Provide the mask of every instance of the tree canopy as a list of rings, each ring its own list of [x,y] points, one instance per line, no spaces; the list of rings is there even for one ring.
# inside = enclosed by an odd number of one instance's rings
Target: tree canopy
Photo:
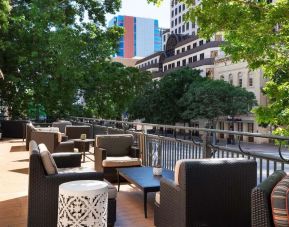
[[[256,104],[255,96],[252,92],[247,92],[244,88],[236,87],[224,81],[218,80],[213,80],[206,78],[200,77],[200,71],[188,68],[176,70],[166,75],[159,81],[154,81],[148,85],[140,95],[136,97],[129,110],[132,118],[144,118],[146,122],[173,124],[177,122],[189,121],[192,119],[207,119],[212,126],[214,126],[219,117],[229,115],[233,117],[238,114],[244,114],[251,110],[252,106]]]
[[[118,92],[111,89],[104,90],[104,85],[97,88],[101,83],[107,84],[111,83],[116,85],[121,76],[129,77],[133,82],[127,84],[122,83],[123,88],[116,86],[116,90],[132,89],[132,83],[136,81],[136,88],[147,81],[147,77],[140,74],[138,70],[122,69],[131,75],[120,74],[114,75],[112,70],[120,70],[109,63],[110,56],[115,53],[118,46],[118,41],[124,30],[118,27],[105,28],[105,14],[114,13],[119,9],[121,0],[114,1],[108,0],[101,1],[81,0],[72,0],[64,1],[52,0],[48,1],[36,0],[27,1],[23,0],[15,1],[5,1],[0,2],[0,68],[5,76],[5,80],[0,80],[0,98],[3,106],[9,106],[9,113],[15,118],[29,116],[29,108],[44,109],[48,116],[55,118],[66,116],[75,110],[75,105],[81,92],[89,89],[85,84],[88,80],[90,87],[94,84],[99,93],[107,93],[109,97]],[[132,94],[131,90],[125,94],[128,101]],[[122,100],[123,104],[115,104],[111,106],[119,105],[118,110],[125,107]],[[89,110],[90,113],[102,113],[101,111]],[[114,99],[109,102],[117,102],[120,100]],[[93,110],[99,105],[91,106]],[[86,95],[89,104],[91,99]],[[141,77],[144,81],[139,81]]]
[[[264,70],[264,74],[269,80],[264,89],[265,93],[269,99],[269,105],[265,107],[260,107],[256,109],[257,119],[260,123],[266,123],[275,126],[281,126],[284,130],[289,132],[288,124],[289,114],[288,110],[289,106],[287,91],[288,90],[289,64],[289,1],[285,0],[277,0],[273,2],[265,0],[252,1],[240,0],[202,0],[198,6],[190,7],[186,19],[197,22],[200,28],[198,33],[201,37],[208,38],[219,32],[224,35],[226,42],[222,47],[226,54],[230,56],[235,61],[239,61],[246,60],[251,69],[261,68]],[[195,0],[179,0],[189,6],[195,5]],[[149,0],[149,2],[159,3],[163,0]]]
[[[248,113],[256,103],[255,96],[252,92],[248,92],[243,88],[234,86],[222,80],[213,80],[207,79],[191,85],[189,89],[183,96],[179,101],[179,105],[186,109],[182,114],[182,118],[185,120],[196,119],[207,119],[211,126],[215,127],[218,119],[223,116],[230,116],[234,118],[234,116]]]

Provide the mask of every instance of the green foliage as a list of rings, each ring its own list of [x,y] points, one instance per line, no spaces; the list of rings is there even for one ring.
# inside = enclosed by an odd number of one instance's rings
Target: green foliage
[[[84,107],[84,112],[86,116],[100,117],[107,118],[111,118],[115,119],[120,118],[121,114],[127,110],[127,108],[137,94],[141,91],[143,86],[151,80],[151,75],[147,72],[140,72],[137,68],[131,67],[125,67],[119,63],[110,63],[106,62],[100,65],[96,65],[96,67],[93,71],[96,73],[94,77],[86,77],[82,86],[82,89],[84,96],[86,104]]]
[[[8,11],[1,10],[7,1],[0,2],[0,25],[5,24],[6,30],[0,30],[0,68],[5,76],[5,80],[0,80],[0,95],[1,105],[9,107],[9,112],[13,118],[32,116],[39,106],[43,107],[47,115],[52,118],[61,118],[73,113],[82,114],[87,113],[91,115],[107,117],[119,117],[119,113],[124,110],[132,98],[149,78],[148,73],[140,73],[139,70],[109,63],[110,56],[115,53],[119,39],[124,30],[117,27],[105,28],[105,13],[114,13],[119,9],[121,0],[113,1],[109,0],[99,1],[85,0],[67,1],[49,0],[51,1],[36,0],[26,1],[22,0],[16,1],[11,1],[11,11],[7,23],[2,15],[8,16]],[[83,107],[75,104],[80,95],[87,98],[87,105]]]
[[[269,124],[273,126],[279,126],[288,131],[288,112],[289,106],[288,97],[289,57],[289,12],[289,0],[277,0],[273,3],[270,3],[266,0],[253,1],[237,0],[202,0],[198,6],[191,8],[186,16],[188,20],[197,21],[200,28],[199,35],[205,38],[211,37],[216,33],[221,32],[224,36],[227,42],[222,47],[226,54],[230,56],[235,61],[243,60],[247,61],[251,69],[262,68],[266,77],[270,80],[264,89],[270,104],[266,107],[258,107],[255,111],[258,123],[263,124]],[[179,0],[189,6],[194,5],[195,0]],[[151,2],[162,2],[162,0],[148,0]]]
[[[10,9],[9,0],[1,0],[0,3],[0,32],[6,30],[8,26],[8,15],[10,11]]]
[[[217,80],[213,80],[201,77],[199,71],[188,68],[177,70],[166,75],[159,81],[154,81],[147,85],[141,94],[136,97],[129,110],[132,119],[140,118],[140,119],[144,118],[146,122],[172,124],[182,121],[188,121],[192,119],[208,119],[213,126],[219,116],[227,116],[229,115],[233,117],[238,114],[248,113],[252,107],[256,103],[254,94],[243,89],[245,88],[235,87],[226,82]]]
[[[219,117],[224,116],[229,116],[233,117],[238,114],[246,114],[251,110],[252,106],[256,104],[255,96],[252,92],[248,92],[243,88],[234,86],[222,80],[213,80],[207,79],[201,81],[197,83],[192,84],[189,89],[179,101],[179,105],[186,109],[182,115],[183,119],[187,120],[194,119],[208,119],[210,124],[215,127],[215,125]]]
[[[182,111],[180,106],[178,105],[178,101],[182,96],[189,88],[190,84],[194,82],[202,79],[199,74],[199,71],[189,69],[188,67],[184,69],[180,69],[169,73],[159,81],[153,81],[147,85],[141,94],[135,98],[131,105],[129,109],[130,114],[132,119],[141,118],[145,118],[145,122],[172,124],[180,120]]]

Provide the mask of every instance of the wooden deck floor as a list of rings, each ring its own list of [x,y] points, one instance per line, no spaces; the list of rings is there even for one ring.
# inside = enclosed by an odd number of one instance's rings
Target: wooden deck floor
[[[0,143],[0,227],[27,227],[27,204],[28,182],[28,163],[29,153],[25,149],[25,143],[20,140],[2,140]],[[153,207],[154,193],[151,193],[148,197],[148,218],[144,219],[142,192],[137,189],[132,185],[123,184],[120,188],[117,199],[117,220],[115,224],[116,227],[149,227],[153,226]],[[91,163],[85,163],[85,165],[93,165],[92,161]]]

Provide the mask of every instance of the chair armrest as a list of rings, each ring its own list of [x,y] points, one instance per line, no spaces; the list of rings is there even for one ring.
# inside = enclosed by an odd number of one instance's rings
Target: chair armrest
[[[67,173],[51,175],[45,176],[46,179],[48,184],[58,185],[58,186],[63,183],[71,181],[80,180],[103,180],[103,173],[95,172],[85,172],[81,173]],[[48,185],[46,186],[50,187]]]
[[[97,147],[96,146],[94,151],[95,161],[95,170],[98,172],[103,172],[103,170],[102,161],[106,159],[107,156],[106,151],[105,149]]]
[[[57,147],[55,148],[55,152],[74,152],[74,142],[72,141],[67,141],[59,143]]]
[[[81,165],[81,160],[82,156],[81,153],[70,153],[66,152],[68,153],[53,153],[52,156],[58,168],[63,168],[76,167],[80,167]]]
[[[180,194],[185,193],[185,192],[181,190],[181,188],[173,181],[165,178],[161,178],[160,183],[160,208],[158,217],[159,217],[158,223],[161,223],[161,226],[185,226],[185,217],[186,213],[185,206],[181,206],[182,203],[185,203],[185,201],[182,201],[182,195]]]
[[[140,149],[139,148],[135,146],[132,146],[130,147],[129,156],[135,158],[140,158]]]

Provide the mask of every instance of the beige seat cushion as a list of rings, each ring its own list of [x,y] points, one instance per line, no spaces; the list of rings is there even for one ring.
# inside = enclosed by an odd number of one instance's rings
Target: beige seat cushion
[[[108,185],[108,197],[109,199],[113,199],[117,197],[117,191],[116,187],[109,182],[105,179],[104,178],[104,183],[105,181]]]
[[[155,202],[158,204],[160,204],[160,192],[156,192],[155,197]]]
[[[38,146],[40,153],[41,158],[46,172],[49,175],[57,174],[58,172],[58,170],[55,162],[53,158],[47,148],[45,144],[39,144]]]
[[[141,165],[141,160],[138,158],[132,158],[128,156],[123,156],[121,157],[107,157],[102,163],[103,167],[122,167],[137,166]]]
[[[59,174],[72,173],[77,173],[90,172],[94,172],[96,171],[92,168],[86,167],[74,167],[72,168],[58,168],[58,172]]]

